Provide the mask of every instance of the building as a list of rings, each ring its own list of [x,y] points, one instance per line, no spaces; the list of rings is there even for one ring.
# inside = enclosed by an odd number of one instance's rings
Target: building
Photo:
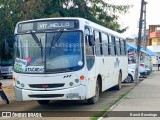
[[[154,52],[155,53],[159,56],[160,56],[160,25],[149,25],[148,36],[148,44],[147,48]],[[154,58],[152,58],[153,63],[156,64],[157,64],[157,60],[156,57]]]
[[[148,41],[148,48],[152,51],[156,53],[158,55],[160,55],[160,25],[149,25]]]

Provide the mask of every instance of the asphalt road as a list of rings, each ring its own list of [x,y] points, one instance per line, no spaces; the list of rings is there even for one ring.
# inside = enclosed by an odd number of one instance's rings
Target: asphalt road
[[[106,108],[110,108],[117,99],[121,96],[129,92],[135,86],[134,83],[127,84],[123,84],[121,90],[117,91],[111,89],[104,92],[100,94],[100,98],[98,103],[93,105],[88,105],[86,101],[53,101],[48,105],[40,105],[35,101],[18,102],[13,98],[14,96],[13,87],[9,87],[8,86],[11,86],[12,82],[13,81],[9,80],[5,79],[7,80],[1,80],[4,85],[4,88],[6,92],[7,96],[10,96],[9,99],[12,99],[10,104],[8,105],[3,104],[3,103],[0,99],[0,110],[1,112],[6,111],[20,111],[22,112],[27,111],[38,112],[48,111],[44,113],[49,113],[46,115],[53,116],[54,113],[58,118],[61,117],[73,117],[74,120],[75,120],[74,117],[76,116],[80,118],[81,117],[88,117],[88,119]],[[64,111],[71,111],[66,113]],[[74,112],[76,111],[81,111],[79,112]],[[8,89],[8,88],[9,88],[9,92]],[[13,94],[12,96],[10,95]],[[55,111],[57,112],[52,112]],[[15,119],[17,120],[17,118]]]

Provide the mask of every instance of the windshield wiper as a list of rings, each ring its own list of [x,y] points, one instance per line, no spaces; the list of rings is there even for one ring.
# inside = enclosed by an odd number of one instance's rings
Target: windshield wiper
[[[52,40],[50,45],[49,54],[50,56],[52,46],[56,46],[55,45],[58,41],[63,32],[64,29],[60,29],[60,31],[58,31],[58,33],[52,37]]]
[[[36,43],[41,49],[41,56],[43,60],[43,48],[41,39],[39,40],[35,33],[31,32],[30,31],[31,35]]]

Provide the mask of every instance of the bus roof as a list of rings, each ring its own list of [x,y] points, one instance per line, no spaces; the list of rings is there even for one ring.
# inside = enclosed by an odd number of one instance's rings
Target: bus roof
[[[94,27],[92,28],[100,29],[100,31],[103,27],[103,31],[102,29],[103,32],[107,32],[107,33],[124,39],[126,38],[121,34],[115,31],[110,29],[98,24],[83,18],[77,17],[59,17],[57,18],[47,18],[35,19],[22,21],[18,22],[17,25],[21,23],[31,22],[40,21],[55,20],[64,20],[64,19],[68,20],[66,19],[70,20],[68,19],[73,20],[71,19],[76,20],[74,19],[83,21],[83,23],[86,23],[84,24]]]

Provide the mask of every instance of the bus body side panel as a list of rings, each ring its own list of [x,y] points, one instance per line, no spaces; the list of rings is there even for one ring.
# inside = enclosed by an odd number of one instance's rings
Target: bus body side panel
[[[114,65],[115,57],[111,56],[106,56],[105,58],[104,56],[105,65],[103,66],[107,69],[105,70],[108,70],[105,75],[106,77],[104,78],[106,78],[103,83],[106,83],[104,84],[103,85],[102,90],[104,91],[114,86],[118,83],[116,71],[114,70],[116,70]]]
[[[87,92],[86,99],[90,98],[94,96],[95,96],[96,80],[96,76],[95,72],[96,68],[95,63],[92,68],[90,68],[92,69],[88,71],[87,67],[86,70],[87,68],[86,72],[88,73],[88,79],[87,77],[88,82],[87,87]]]
[[[122,83],[128,75],[128,60],[127,56],[121,56],[120,59],[120,67],[122,71]]]

